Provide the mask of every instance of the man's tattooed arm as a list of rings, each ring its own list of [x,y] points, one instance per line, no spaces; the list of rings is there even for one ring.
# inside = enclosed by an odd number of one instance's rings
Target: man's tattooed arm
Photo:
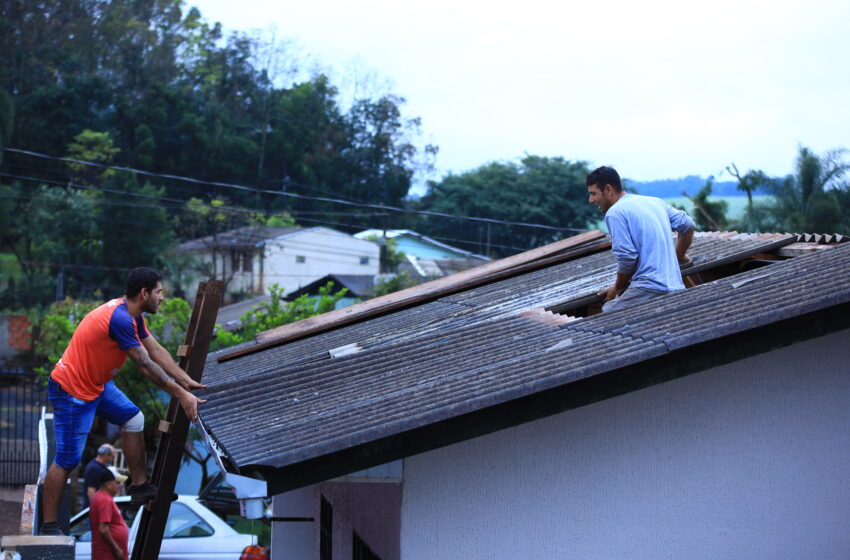
[[[127,348],[127,353],[142,373],[155,384],[160,388],[165,389],[171,379],[160,366],[153,361],[146,349],[142,346]]]
[[[206,401],[198,398],[188,391],[179,385],[168,376],[161,366],[152,360],[148,352],[143,346],[128,348],[127,353],[143,374],[146,377],[159,387],[178,399],[187,417],[192,421],[197,420],[198,410],[198,404]]]

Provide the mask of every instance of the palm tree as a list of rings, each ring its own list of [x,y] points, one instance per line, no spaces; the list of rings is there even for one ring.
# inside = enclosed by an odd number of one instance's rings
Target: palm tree
[[[850,164],[845,159],[849,151],[843,149],[830,151],[819,157],[806,147],[801,146],[797,158],[795,174],[780,182],[775,189],[777,212],[782,224],[787,231],[811,233],[837,232],[845,229],[841,202],[845,198],[839,195],[849,187],[842,179],[850,169]]]

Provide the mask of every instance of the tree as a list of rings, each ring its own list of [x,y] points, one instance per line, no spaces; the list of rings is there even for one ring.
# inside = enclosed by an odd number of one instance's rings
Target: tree
[[[587,202],[585,179],[588,170],[586,162],[572,162],[559,157],[551,158],[527,155],[519,162],[494,162],[459,175],[449,175],[439,182],[429,184],[429,191],[421,200],[422,209],[431,211],[516,222],[535,223],[562,228],[588,228],[600,217],[594,207]],[[442,236],[451,242],[488,255],[503,256],[512,254],[554,241],[573,233],[519,226],[499,225],[478,225],[463,221],[425,219],[421,228],[430,235],[437,237]]]
[[[0,164],[3,160],[4,149],[11,138],[14,117],[14,104],[10,95],[0,88]]]
[[[711,194],[712,190],[713,178],[710,177],[703,188],[698,193],[692,197],[683,190],[682,195],[688,198],[692,203],[694,207],[694,219],[699,230],[708,231],[722,231],[726,229],[727,225],[727,220],[725,215],[728,209],[728,204],[725,200],[715,201],[709,201],[708,198]]]
[[[27,188],[18,183],[10,185],[0,185],[0,199],[4,200],[0,208],[0,240],[5,251],[13,253],[26,280],[26,286],[19,305],[25,308],[55,299],[56,290],[53,278],[59,275],[63,276],[65,290],[71,293],[90,283],[94,276],[96,263],[101,262],[99,238],[96,221],[82,218],[96,215],[93,198],[72,188],[41,186]]]
[[[845,177],[850,169],[850,163],[846,159],[848,150],[833,150],[819,157],[805,147],[800,146],[794,174],[779,182],[774,189],[775,204],[773,212],[780,218],[780,226],[787,231],[801,233],[848,232],[846,216],[847,207],[843,205],[848,187]]]

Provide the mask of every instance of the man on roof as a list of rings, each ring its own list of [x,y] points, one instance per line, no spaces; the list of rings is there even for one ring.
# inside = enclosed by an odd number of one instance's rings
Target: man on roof
[[[67,348],[51,374],[48,384],[48,395],[54,409],[54,427],[56,439],[56,455],[46,474],[43,489],[43,523],[40,534],[61,535],[57,520],[58,502],[69,474],[79,463],[95,415],[121,427],[123,450],[133,484],[127,489],[132,501],[140,504],[155,498],[157,488],[148,482],[145,464],[144,415],[115,385],[113,379],[129,356],[145,376],[158,387],[177,399],[189,419],[193,421],[197,418],[198,404],[204,402],[189,391],[206,387],[192,380],[174,361],[169,353],[155,340],[146,327],[143,313],[156,313],[163,298],[160,274],[150,268],[135,268],[129,272],[123,298],[113,299],[88,313],[77,327]]]
[[[687,251],[692,241],[695,223],[684,211],[674,209],[658,198],[627,193],[623,189],[619,174],[612,167],[602,166],[589,173],[586,180],[590,203],[595,204],[605,215],[605,221],[612,240],[612,248],[617,264],[617,274],[615,284],[598,294],[604,297],[603,312],[610,312],[666,293],[684,289],[680,269],[682,264],[689,262]],[[678,239],[674,247],[671,231],[678,232]]]

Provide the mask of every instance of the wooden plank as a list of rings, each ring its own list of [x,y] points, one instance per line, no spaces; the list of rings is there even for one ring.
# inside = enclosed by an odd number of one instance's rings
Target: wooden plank
[[[592,252],[609,248],[611,243],[591,243],[601,241],[606,236],[601,231],[594,230],[523,253],[412,287],[337,310],[275,328],[257,335],[257,345],[220,356],[217,361],[223,362],[282,344],[294,340],[410,306],[420,304],[486,283],[569,259]]]
[[[781,257],[795,257],[810,253],[832,248],[837,245],[827,245],[815,243],[799,242],[786,245],[777,251],[777,255]]]
[[[35,515],[37,499],[37,491],[38,485],[26,485],[23,498],[21,518],[20,529],[19,534],[24,535],[32,535],[35,521]]]

